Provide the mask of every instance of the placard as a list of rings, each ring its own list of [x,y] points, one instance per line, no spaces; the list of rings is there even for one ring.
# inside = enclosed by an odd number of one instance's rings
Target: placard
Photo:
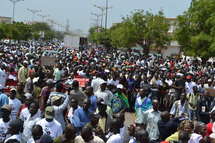
[[[89,79],[87,78],[75,78],[73,79],[79,82],[79,86],[82,87],[86,87],[86,86],[89,81]]]

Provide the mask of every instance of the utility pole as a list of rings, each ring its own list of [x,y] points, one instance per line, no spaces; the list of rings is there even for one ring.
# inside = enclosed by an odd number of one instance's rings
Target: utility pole
[[[96,22],[97,32],[99,32],[99,17],[103,16],[95,13],[92,13],[90,14],[96,17],[96,19],[92,19]]]
[[[106,0],[106,11],[105,24],[105,32],[107,30],[107,26],[108,18],[108,8],[109,4],[108,6],[108,0]]]
[[[41,10],[31,9],[27,9],[28,11],[32,13],[32,22],[34,22],[35,15],[40,12],[41,12]]]
[[[99,5],[94,5],[94,7],[99,8],[97,9],[101,10],[101,28],[103,28],[103,21],[106,8],[107,7],[97,6]]]
[[[66,32],[69,32],[70,30],[70,22],[68,18],[66,22],[66,27],[65,28]]]
[[[20,2],[21,1],[25,1],[23,0],[10,0],[8,1],[12,2],[13,6],[13,10],[12,23],[15,22],[15,9],[16,3]]]

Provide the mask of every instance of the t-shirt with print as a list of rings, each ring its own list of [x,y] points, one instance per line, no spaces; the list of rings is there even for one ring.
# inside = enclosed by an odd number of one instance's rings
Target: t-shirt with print
[[[50,135],[53,139],[54,139],[62,135],[63,134],[63,130],[61,124],[57,121],[55,119],[51,122],[46,121],[45,117],[44,119],[41,120],[36,123],[36,124],[40,125],[43,129],[44,134]]]
[[[18,113],[21,106],[21,101],[15,98],[16,99],[10,99],[9,97],[9,104],[11,107],[12,108],[11,113],[11,119],[14,120],[16,119]]]

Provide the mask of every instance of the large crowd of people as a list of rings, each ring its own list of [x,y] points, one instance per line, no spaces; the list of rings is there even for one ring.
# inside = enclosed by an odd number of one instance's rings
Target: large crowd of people
[[[114,143],[211,143],[215,143],[215,101],[213,95],[215,96],[215,65],[213,60],[204,60],[200,58],[193,58],[184,56],[180,57],[171,57],[163,58],[162,56],[155,54],[144,55],[139,52],[129,50],[125,51],[113,49],[100,48],[92,48],[77,50],[65,48],[61,42],[28,41],[13,44],[9,43],[0,42],[0,143]],[[55,63],[40,60],[43,56],[50,57],[55,57]]]

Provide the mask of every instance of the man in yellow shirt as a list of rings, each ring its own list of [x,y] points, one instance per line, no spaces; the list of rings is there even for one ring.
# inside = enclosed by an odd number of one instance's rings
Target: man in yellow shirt
[[[23,62],[23,66],[19,69],[18,74],[18,80],[21,85],[25,85],[26,81],[28,77],[28,70],[27,65],[28,67],[28,63],[29,62],[25,61]]]

